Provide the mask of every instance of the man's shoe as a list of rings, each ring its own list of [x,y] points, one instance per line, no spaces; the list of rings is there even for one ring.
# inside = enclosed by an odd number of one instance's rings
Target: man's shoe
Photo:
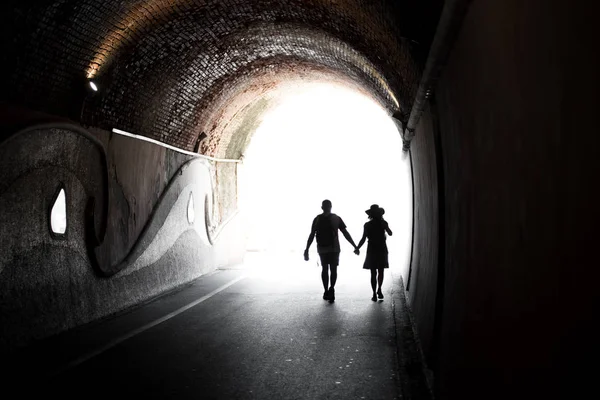
[[[325,292],[324,290],[323,299],[325,300],[329,300],[329,292],[327,289]]]
[[[335,300],[335,292],[334,288],[330,288],[329,291],[329,295],[328,299],[331,303],[332,302]]]
[[[374,293],[371,299],[373,301],[377,301],[377,297],[375,293]]]
[[[379,299],[383,299],[384,297],[384,296],[381,291],[378,291],[377,294]]]

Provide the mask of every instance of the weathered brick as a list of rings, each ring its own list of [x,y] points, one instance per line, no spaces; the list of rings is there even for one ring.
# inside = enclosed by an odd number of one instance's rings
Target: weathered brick
[[[58,0],[18,1],[10,0],[2,6],[2,31],[4,39],[2,57],[3,78],[0,88],[0,100],[71,118],[87,125],[108,129],[116,127],[161,140],[186,149],[193,149],[203,121],[211,120],[212,100],[227,93],[233,98],[242,79],[250,79],[270,68],[288,73],[294,65],[302,64],[359,84],[391,111],[400,110],[406,113],[414,95],[419,76],[419,67],[412,55],[424,52],[426,35],[408,40],[400,24],[408,21],[402,9],[413,10],[417,0],[220,0],[104,0]],[[87,85],[90,78],[96,80],[101,91],[92,94]],[[439,7],[440,0],[421,1]],[[414,42],[425,42],[414,52]]]

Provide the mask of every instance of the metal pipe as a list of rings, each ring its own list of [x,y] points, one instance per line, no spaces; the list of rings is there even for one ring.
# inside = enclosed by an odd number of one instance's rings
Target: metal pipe
[[[403,142],[403,150],[408,151],[410,147],[410,143],[415,135],[415,130],[426,106],[429,99],[433,93],[446,63],[452,47],[457,36],[471,1],[472,0],[446,0],[429,53],[424,70],[410,114],[409,118],[402,136]]]
[[[121,135],[152,143],[166,148],[183,154],[195,157],[202,158],[212,161],[216,162],[225,163],[241,163],[241,160],[231,159],[224,159],[216,158],[208,156],[194,152],[187,151],[167,144],[154,139],[124,131],[119,129],[113,128],[111,132]]]

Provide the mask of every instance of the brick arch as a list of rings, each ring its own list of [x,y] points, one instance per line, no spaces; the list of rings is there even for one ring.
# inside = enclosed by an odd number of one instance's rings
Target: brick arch
[[[259,22],[294,22],[309,26],[317,27],[350,42],[357,47],[387,49],[387,57],[401,51],[402,44],[398,44],[399,31],[389,7],[390,1],[336,0],[263,0],[259,1],[237,0],[152,0],[143,2],[129,1],[121,4],[123,9],[118,13],[111,12],[106,16],[110,21],[109,29],[96,45],[95,53],[86,72],[88,78],[92,78],[122,50],[132,46],[137,46],[140,39],[150,35],[159,39],[169,35],[173,29],[184,31],[183,27],[191,21],[196,29],[192,34],[193,38],[204,41],[209,45],[223,37],[248,25]]]
[[[419,70],[412,57],[410,41],[402,37],[397,2],[390,0],[155,0],[142,2],[133,0],[41,0],[34,2],[9,0],[10,16],[2,27],[11,38],[2,56],[7,78],[0,85],[0,100],[80,121],[86,125],[107,128],[118,127],[186,148],[193,147],[205,98],[212,97],[207,90],[217,82],[221,86],[250,64],[267,59],[274,63],[298,60],[362,81],[366,89],[391,98],[390,106],[407,113],[417,85]],[[86,86],[89,78],[99,81],[100,93],[92,94]],[[186,85],[197,87],[193,94],[182,91]]]
[[[131,64],[117,65],[104,92],[85,107],[84,123],[109,129],[115,127],[133,131],[189,150],[193,149],[196,137],[200,134],[195,128],[201,123],[202,109],[208,107],[212,90],[226,90],[228,80],[235,80],[236,75],[254,69],[258,63],[259,68],[298,61],[327,69],[339,75],[345,75],[357,82],[361,82],[366,88],[385,100],[387,108],[392,112],[398,108],[399,104],[392,89],[382,73],[363,55],[344,43],[322,32],[291,25],[258,24],[225,39],[222,46],[228,50],[211,52],[197,51],[194,58],[186,54],[187,61],[172,62],[176,67],[167,73],[165,63],[160,61],[143,71],[131,67]],[[139,103],[145,104],[143,108],[139,108]]]
[[[288,59],[284,62],[268,63],[254,63],[233,78],[214,87],[206,101],[207,106],[201,108],[200,122],[194,131],[207,134],[207,138],[201,142],[200,152],[218,158],[241,158],[255,130],[269,110],[284,100],[287,95],[292,94],[299,85],[317,83],[324,83],[347,87],[369,97],[383,108],[390,107],[389,100],[372,91],[359,79],[351,77],[347,74],[334,71],[326,67],[295,59]]]

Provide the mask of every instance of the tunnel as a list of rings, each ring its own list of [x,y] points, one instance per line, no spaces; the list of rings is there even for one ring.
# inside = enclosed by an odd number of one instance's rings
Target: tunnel
[[[0,348],[4,386],[18,393],[55,389],[65,397],[153,395],[160,398],[438,399],[576,399],[593,392],[597,342],[597,271],[599,139],[594,115],[598,108],[598,52],[594,6],[583,0],[104,0],[5,0],[2,4],[2,38],[0,96]],[[310,191],[311,182],[286,186],[284,181],[329,157],[314,150],[321,146],[358,174],[372,167],[384,177],[369,187],[339,169],[321,170],[325,188],[345,193],[332,201],[358,243],[368,207],[380,201],[395,235],[389,238],[390,270],[385,277],[385,299],[369,302],[368,275],[361,274],[365,248],[357,259],[343,238],[335,303],[322,301],[315,244],[308,264],[301,259],[311,223],[328,191]],[[366,102],[357,109],[342,109],[336,118],[351,120],[363,109],[374,108],[389,131],[385,144],[374,120],[355,137],[340,128],[338,144],[324,144],[325,137],[286,129],[262,142],[279,143],[250,160],[268,118],[294,96],[310,87],[330,87]],[[275,239],[287,237],[295,251],[270,256],[253,250],[246,221],[259,215]],[[312,196],[277,214],[244,208],[243,199],[249,195],[273,208],[309,192]],[[263,189],[243,183],[253,162],[263,168],[256,176],[286,170],[283,180],[268,178]],[[315,109],[287,117],[288,128],[315,118]],[[288,273],[287,287],[264,277]],[[319,106],[331,116],[338,99]],[[383,188],[396,189],[400,197],[383,197]],[[351,143],[364,152],[351,155],[343,150]],[[387,151],[367,151],[371,141]],[[261,276],[254,267],[272,265]]]

